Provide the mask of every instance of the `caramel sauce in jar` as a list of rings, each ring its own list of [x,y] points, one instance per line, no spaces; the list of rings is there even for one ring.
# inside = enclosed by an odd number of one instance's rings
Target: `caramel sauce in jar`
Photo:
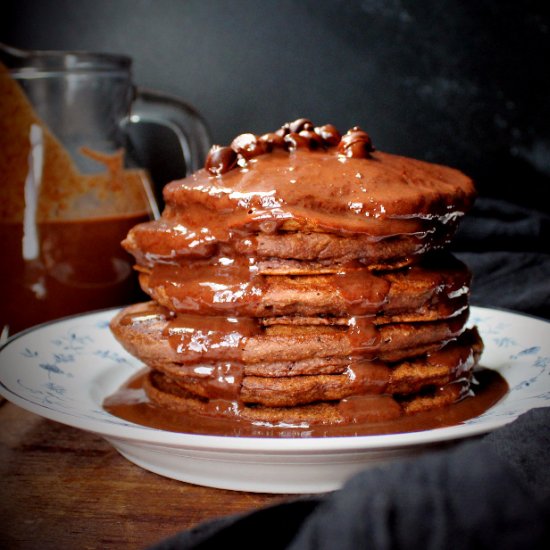
[[[4,292],[0,316],[0,326],[8,325],[11,334],[32,325],[71,314],[129,303],[144,298],[132,269],[132,259],[120,246],[120,238],[137,222],[148,218],[147,213],[123,216],[80,220],[50,221],[37,224],[37,230],[40,235],[40,252],[34,259],[26,259],[22,252],[24,229],[21,223],[0,223],[0,239],[4,247],[3,255],[10,261],[0,272],[0,285]]]
[[[24,92],[4,66],[0,63],[0,171],[2,178],[0,189],[0,239],[2,243],[2,266],[0,280],[3,296],[0,312],[0,330],[7,330],[11,334],[33,325],[67,315],[111,306],[127,304],[144,298],[132,269],[134,259],[120,247],[120,242],[134,225],[151,219],[157,214],[147,174],[142,169],[124,167],[124,149],[107,154],[81,146],[73,156],[37,114]],[[94,167],[85,172],[78,167],[76,160]]]

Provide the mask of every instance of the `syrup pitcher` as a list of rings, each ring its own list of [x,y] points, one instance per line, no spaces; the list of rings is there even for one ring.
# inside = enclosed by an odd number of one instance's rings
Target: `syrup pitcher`
[[[5,337],[35,324],[67,315],[147,299],[139,289],[131,258],[119,245],[134,224],[158,217],[158,208],[148,173],[133,159],[126,129],[141,121],[168,126],[178,138],[188,174],[202,166],[210,144],[207,128],[195,110],[182,101],[151,91],[139,90],[132,82],[130,58],[118,55],[82,52],[25,52],[0,44],[0,238],[3,245],[0,285],[3,294],[0,309],[0,329]]]

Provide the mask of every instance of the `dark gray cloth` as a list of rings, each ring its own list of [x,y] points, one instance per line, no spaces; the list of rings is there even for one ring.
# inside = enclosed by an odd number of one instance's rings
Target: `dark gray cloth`
[[[432,452],[415,459],[393,462],[384,467],[368,469],[353,477],[343,488],[327,495],[297,499],[240,516],[232,516],[202,524],[197,528],[183,532],[154,546],[154,550],[208,549],[234,546],[240,550],[253,549],[324,550],[369,548],[375,550],[398,549],[402,550],[431,549],[546,549],[550,539],[550,407],[530,410],[512,423],[482,438],[467,441],[446,450]]]
[[[402,549],[543,548],[550,540],[550,469],[548,465],[550,446],[550,409],[530,411],[515,423],[479,441],[465,443],[448,452],[435,453],[418,460],[400,462],[388,468],[365,472],[355,477],[341,490],[329,498],[307,519],[289,548],[294,550],[335,548],[352,550],[357,548]]]
[[[471,300],[473,305],[511,309],[537,316],[550,319],[550,215],[542,209],[547,205],[542,205],[540,210],[528,209],[502,200],[490,198],[478,198],[472,212],[464,219],[452,244],[452,249],[459,258],[467,264],[473,273]]]

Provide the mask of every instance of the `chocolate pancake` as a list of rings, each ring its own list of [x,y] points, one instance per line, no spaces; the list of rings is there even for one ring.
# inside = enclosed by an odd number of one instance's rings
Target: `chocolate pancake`
[[[151,267],[159,263],[181,264],[191,259],[207,258],[220,255],[233,256],[237,254],[256,257],[259,265],[273,273],[292,270],[295,274],[314,269],[330,272],[351,261],[358,260],[371,269],[391,269],[408,265],[418,257],[429,251],[442,249],[448,242],[450,228],[440,227],[421,230],[411,234],[391,235],[380,239],[366,235],[357,234],[343,235],[319,232],[303,232],[280,230],[275,234],[267,234],[257,231],[245,231],[245,238],[240,231],[224,237],[227,241],[221,241],[201,228],[186,227],[179,219],[179,215],[172,220],[163,219],[138,225],[132,229],[123,243],[126,250],[135,256],[140,266]]]
[[[384,153],[374,153],[368,158],[348,158],[338,154],[337,150],[302,151],[298,149],[290,153],[278,150],[256,157],[244,167],[216,177],[206,170],[201,170],[188,178],[168,184],[164,190],[166,206],[162,219],[137,226],[123,243],[143,267],[191,257],[210,257],[221,250],[230,255],[236,253],[250,255],[263,259],[275,258],[330,263],[361,259],[365,264],[390,267],[408,264],[414,257],[445,246],[451,239],[459,220],[470,207],[475,193],[471,180],[456,170]]]
[[[255,317],[276,317],[292,315],[309,316],[327,315],[338,316],[374,314],[409,321],[447,318],[455,315],[466,307],[471,275],[466,266],[447,254],[426,259],[421,264],[397,271],[370,271],[359,265],[349,266],[337,273],[309,275],[277,275],[265,274],[248,260],[225,265],[220,260],[209,262],[191,262],[184,266],[160,264],[140,274],[141,286],[155,301],[173,311],[181,313],[203,312],[210,315],[218,315],[230,312],[235,315]]]
[[[208,416],[218,416],[238,417],[242,420],[271,425],[308,425],[390,420],[406,414],[412,414],[450,405],[465,396],[469,382],[465,379],[436,388],[429,388],[417,394],[410,395],[403,399],[387,395],[371,395],[355,396],[337,401],[326,401],[288,407],[272,407],[253,405],[241,405],[240,407],[229,401],[200,399],[187,391],[160,372],[152,371],[145,382],[145,391],[154,404],[183,413],[196,413]]]
[[[458,222],[473,203],[475,192],[471,178],[451,168],[367,149],[355,150],[353,145],[369,137],[355,127],[341,139],[337,148],[334,141],[321,144],[310,137],[299,145],[288,140],[287,147],[274,141],[267,147],[250,134],[238,137],[248,139],[250,148],[222,148],[227,159],[211,160],[220,152],[214,148],[205,168],[184,179],[170,183],[164,189],[165,209],[160,220],[137,226],[123,243],[126,249],[136,257],[139,266],[150,268],[157,263],[176,263],[198,257],[246,255],[269,261],[275,259],[297,262],[312,262],[325,266],[359,260],[370,266],[392,268],[410,264],[416,257],[446,246],[455,232]]]
[[[218,361],[235,361],[248,364],[268,364],[276,362],[293,363],[314,358],[328,364],[335,357],[358,356],[371,359],[377,358],[387,361],[394,361],[440,348],[446,342],[461,334],[468,316],[466,312],[450,320],[410,323],[390,323],[378,326],[373,323],[370,317],[349,318],[345,325],[271,325],[264,327],[256,320],[248,318],[209,317],[186,315],[172,315],[165,309],[152,302],[127,307],[112,320],[111,328],[115,336],[128,351],[147,364],[166,362],[188,364]]]

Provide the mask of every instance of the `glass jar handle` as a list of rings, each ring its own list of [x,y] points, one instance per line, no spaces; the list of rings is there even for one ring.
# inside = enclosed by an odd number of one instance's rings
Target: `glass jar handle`
[[[204,121],[194,108],[180,99],[162,93],[155,90],[140,88],[135,88],[135,98],[131,108],[130,123],[137,123],[142,122],[155,123],[167,127],[175,133],[183,153],[187,175],[203,167],[205,159],[211,144],[210,134]]]

